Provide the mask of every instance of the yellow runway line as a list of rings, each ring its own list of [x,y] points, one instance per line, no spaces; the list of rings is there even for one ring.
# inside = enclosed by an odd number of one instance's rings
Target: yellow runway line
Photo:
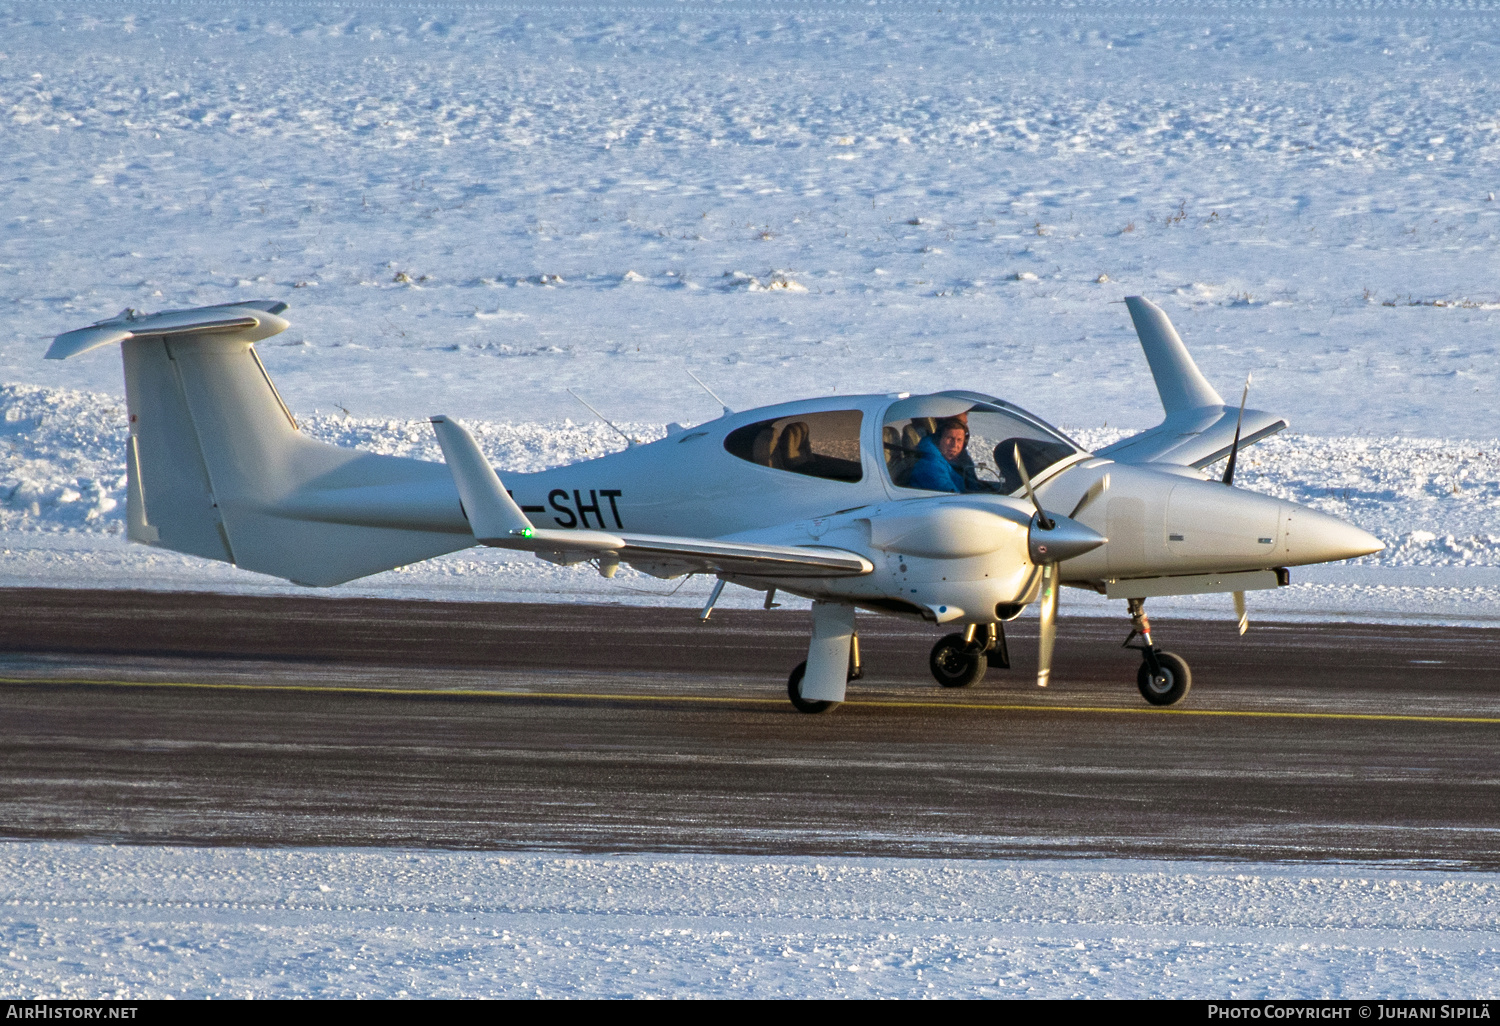
[[[1500,717],[1469,717],[1428,715],[1240,710],[1208,710],[1150,707],[1049,706],[1030,704],[934,703],[892,701],[845,703],[852,705],[928,708],[948,708],[1002,711],[1045,711],[1075,713],[1190,716],[1205,717],[1256,718],[1415,722],[1479,724],[1500,724]]]
[[[535,699],[595,702],[660,702],[783,706],[787,700],[746,697],[509,691],[465,689],[409,689],[353,686],[224,684],[189,682],[154,682],[52,678],[0,678],[0,685],[54,685],[273,693],[382,696],[389,697],[449,697],[499,699]],[[1234,718],[1248,718],[1500,725],[1500,717],[1474,717],[1427,715],[1243,710],[1211,710],[1150,707],[1117,707],[961,702],[931,702],[875,699],[848,701],[841,705],[858,708],[895,708],[906,709],[1144,715]]]
[[[586,693],[564,693],[462,689],[385,688],[364,686],[242,684],[187,682],[128,681],[58,678],[0,678],[0,685],[53,685],[233,691],[265,693],[285,693],[406,697],[527,698],[597,701],[682,702],[785,705],[785,700],[744,697]]]

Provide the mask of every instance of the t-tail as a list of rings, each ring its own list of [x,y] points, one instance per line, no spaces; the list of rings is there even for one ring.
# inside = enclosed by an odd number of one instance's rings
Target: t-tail
[[[57,336],[46,357],[62,360],[114,342],[122,346],[129,421],[127,517],[130,540],[232,564],[307,585],[328,586],[474,545],[450,472],[444,464],[376,455],[307,438],[279,396],[255,350],[253,343],[287,329],[283,302],[257,301],[142,316],[128,310],[110,320]]]

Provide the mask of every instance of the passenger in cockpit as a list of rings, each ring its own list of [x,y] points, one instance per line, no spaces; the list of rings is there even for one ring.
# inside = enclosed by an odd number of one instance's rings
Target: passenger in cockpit
[[[972,461],[967,459],[968,427],[964,420],[955,417],[939,420],[933,433],[922,439],[916,448],[917,461],[906,484],[907,487],[935,491],[961,493],[966,491],[966,462],[972,468]]]

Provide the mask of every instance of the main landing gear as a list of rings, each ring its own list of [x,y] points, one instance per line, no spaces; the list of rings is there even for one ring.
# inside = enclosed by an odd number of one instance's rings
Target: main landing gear
[[[1191,686],[1191,671],[1185,660],[1175,654],[1158,649],[1152,641],[1150,624],[1144,610],[1144,599],[1134,598],[1128,600],[1128,609],[1132,619],[1133,628],[1123,647],[1142,651],[1143,659],[1137,675],[1138,689],[1145,700],[1152,705],[1165,706],[1175,704],[1188,694]],[[1141,644],[1130,644],[1138,635],[1142,640]]]
[[[984,676],[992,659],[999,667],[1008,669],[1010,665],[1003,624],[980,625],[969,624],[963,632],[956,632],[945,636],[936,643],[931,652],[929,663],[932,674],[940,685],[947,688],[967,687],[980,681]]]
[[[804,660],[793,669],[788,679],[788,693],[791,703],[799,712],[813,714],[825,712],[840,703],[833,701],[824,701],[805,699],[802,694],[802,684],[808,663]],[[849,662],[846,682],[860,679],[863,675],[857,634],[850,636]]]

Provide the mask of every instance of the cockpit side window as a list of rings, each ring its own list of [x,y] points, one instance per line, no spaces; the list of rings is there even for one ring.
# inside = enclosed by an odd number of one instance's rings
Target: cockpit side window
[[[743,426],[731,432],[725,439],[725,449],[733,455],[761,466],[830,480],[857,482],[862,479],[860,448],[861,411],[854,410],[804,413]]]
[[[1034,478],[1053,465],[1082,451],[1043,424],[998,406],[949,395],[919,396],[891,405],[881,428],[884,457],[892,483],[900,487],[942,492],[1013,494],[1023,487],[1016,461],[1017,451],[1028,474]]]

